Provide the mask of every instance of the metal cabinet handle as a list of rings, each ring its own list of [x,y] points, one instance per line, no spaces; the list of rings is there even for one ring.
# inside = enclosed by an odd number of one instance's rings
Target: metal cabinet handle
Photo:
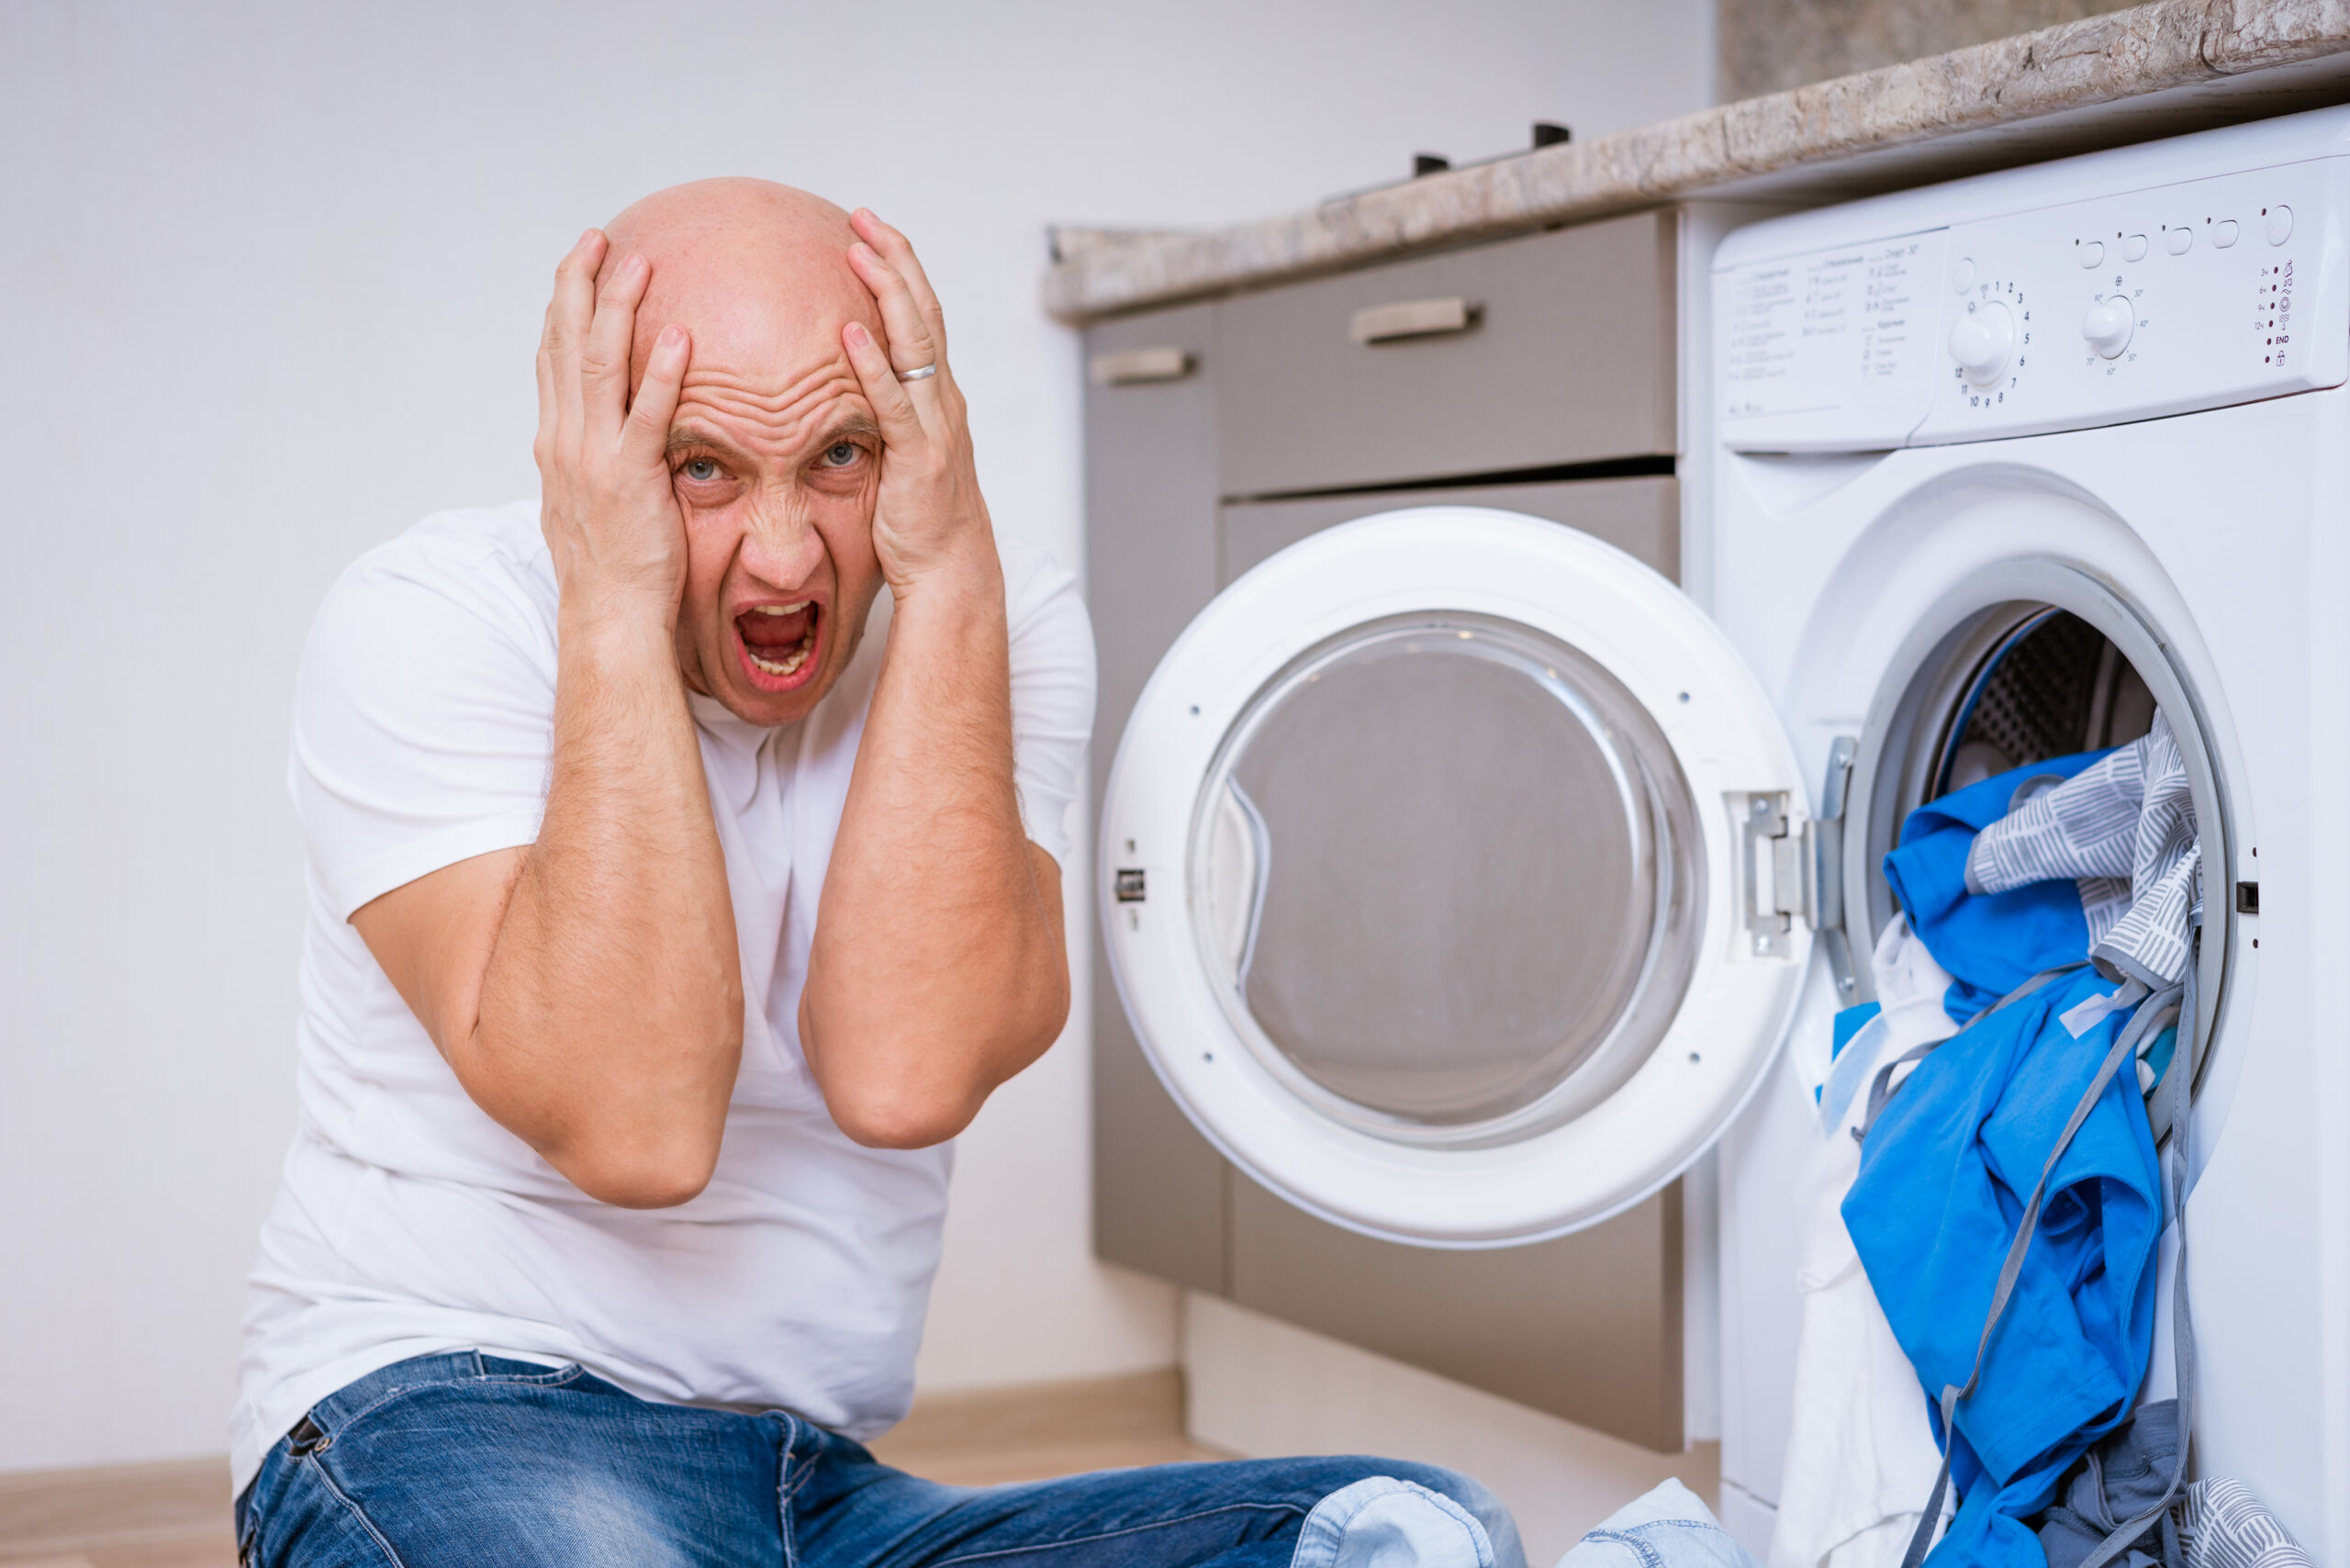
[[[1356,343],[1367,346],[1393,340],[1462,332],[1476,325],[1482,308],[1459,297],[1388,303],[1355,312],[1350,320],[1350,335]]]
[[[1091,366],[1092,377],[1100,385],[1117,386],[1170,381],[1182,378],[1196,367],[1196,359],[1184,350],[1172,345],[1147,347],[1102,354],[1092,359]]]

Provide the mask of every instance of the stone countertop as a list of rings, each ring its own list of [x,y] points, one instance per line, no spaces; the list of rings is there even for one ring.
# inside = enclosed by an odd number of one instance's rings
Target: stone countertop
[[[1327,202],[1301,212],[1201,233],[1058,229],[1043,296],[1048,312],[1071,322],[1336,270],[1404,253],[1579,221],[1695,196],[1779,202],[1823,202],[2350,99],[2350,0],[2162,0],[1942,55],[1731,104],[1583,142],[1563,143]]]

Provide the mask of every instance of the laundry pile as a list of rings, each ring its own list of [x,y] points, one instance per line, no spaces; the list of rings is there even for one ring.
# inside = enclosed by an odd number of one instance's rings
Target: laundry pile
[[[2184,1198],[2184,1164],[2157,1155],[2158,1132],[2184,1114],[2193,1057],[2165,1077],[2194,1021],[2193,969],[2200,915],[2200,854],[2187,773],[2167,721],[2157,713],[2150,734],[2125,747],[2034,763],[1957,790],[1912,812],[1883,869],[1901,909],[1871,956],[1878,1001],[1839,1015],[1831,1066],[1818,1092],[1819,1134],[1802,1181],[1804,1320],[1796,1372],[1796,1405],[1770,1568],[2097,1568],[2102,1563],[2188,1565],[2177,1402],[2134,1407],[2154,1339],[2159,1237]],[[2300,1551],[2262,1509],[2246,1540],[2284,1544],[2258,1560],[2283,1568]],[[2181,1395],[2190,1395],[2191,1332],[2181,1300]],[[2239,1486],[2227,1495],[2230,1519],[2259,1506]]]
[[[1665,1481],[1606,1518],[1561,1558],[1554,1568],[1759,1568],[1752,1555],[1725,1530],[1703,1501],[1677,1479]],[[2195,1482],[2165,1533],[2165,1568],[2311,1568],[2311,1560],[2240,1482],[2221,1479]],[[2142,1419],[2137,1429],[2152,1439],[2146,1450],[2112,1453],[2109,1469],[2088,1463],[2071,1480],[2064,1507],[2052,1508],[2042,1535],[2052,1568],[2078,1568],[2110,1525],[2114,1505],[2143,1494],[2150,1481],[2158,1491],[2175,1456],[2174,1426]],[[2132,1552],[2130,1568],[2153,1561],[2143,1552]]]

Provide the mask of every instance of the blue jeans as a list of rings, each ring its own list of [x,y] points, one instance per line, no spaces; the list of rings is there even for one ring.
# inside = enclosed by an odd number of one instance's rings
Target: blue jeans
[[[880,1464],[860,1444],[781,1412],[755,1416],[645,1402],[575,1367],[554,1369],[466,1352],[419,1357],[365,1376],[323,1401],[269,1455],[235,1509],[241,1561],[251,1568],[802,1568],[979,1563],[997,1568],[1200,1564],[1224,1568],[1353,1568],[1357,1564],[1523,1568],[1523,1554],[1507,1511],[1477,1483],[1436,1468],[1360,1457],[1166,1465],[983,1489],[940,1485]]]
[[[1751,1554],[1724,1530],[1704,1503],[1677,1480],[1669,1480],[1618,1510],[1589,1532],[1561,1561],[1556,1568],[1761,1568]]]

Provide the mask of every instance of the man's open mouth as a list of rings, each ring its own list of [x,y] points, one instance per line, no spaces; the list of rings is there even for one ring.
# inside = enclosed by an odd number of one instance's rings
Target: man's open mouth
[[[819,640],[821,608],[812,599],[786,603],[756,606],[736,616],[735,624],[743,644],[744,658],[754,684],[767,690],[780,690],[797,685],[811,666]]]

